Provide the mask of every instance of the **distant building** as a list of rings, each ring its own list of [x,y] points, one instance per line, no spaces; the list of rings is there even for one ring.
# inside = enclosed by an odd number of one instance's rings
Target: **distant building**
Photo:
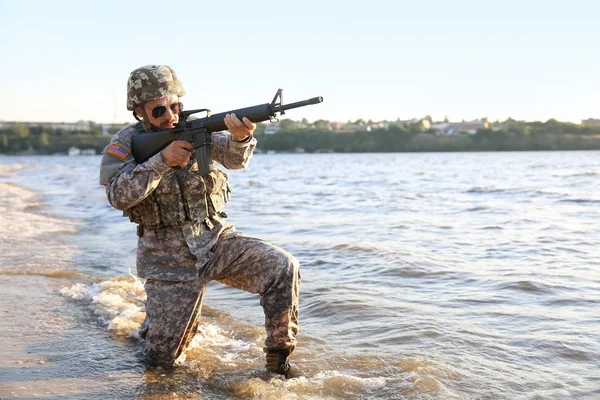
[[[435,129],[444,134],[451,135],[457,134],[461,132],[472,134],[476,134],[478,129],[485,129],[489,128],[489,122],[482,120],[475,120],[468,122],[462,122],[456,123],[452,122],[442,123],[431,125],[431,128]]]
[[[600,119],[588,118],[590,119],[582,120],[581,124],[585,126],[600,127]]]
[[[263,132],[265,135],[269,135],[277,133],[282,129],[280,125],[276,124],[266,124]]]
[[[430,129],[431,127],[431,122],[427,119],[421,119],[413,118],[409,120],[402,120],[398,119],[395,121],[390,122],[389,125],[406,126],[421,123],[424,130]]]
[[[339,121],[335,121],[331,123],[331,128],[332,126],[333,130],[338,131],[343,130],[347,123]]]
[[[367,124],[366,129],[367,131],[371,131],[375,129],[388,129],[389,127],[389,123],[387,122],[373,122]]]
[[[68,155],[71,156],[79,156],[84,155],[82,156],[96,155],[96,151],[93,149],[80,149],[76,147],[70,147],[68,150]]]
[[[340,131],[345,132],[355,132],[364,129],[359,125],[349,123],[339,128]]]
[[[102,124],[101,127],[102,131],[102,135],[105,136],[111,135],[110,134],[110,130],[111,126],[110,124]]]
[[[77,156],[81,155],[81,149],[80,149],[76,147],[70,147],[68,150],[68,155],[71,156]]]

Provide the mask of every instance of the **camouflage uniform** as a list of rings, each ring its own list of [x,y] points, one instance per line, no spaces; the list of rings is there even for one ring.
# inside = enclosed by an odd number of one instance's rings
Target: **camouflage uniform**
[[[298,262],[292,255],[280,248],[261,240],[237,232],[233,226],[225,221],[226,215],[222,210],[231,190],[225,172],[217,168],[202,177],[198,172],[197,163],[193,157],[186,168],[167,166],[160,152],[141,164],[136,163],[131,153],[131,138],[144,130],[141,123],[125,126],[113,137],[102,158],[100,183],[105,186],[109,203],[138,224],[137,272],[139,277],[145,279],[147,317],[141,332],[145,337],[146,355],[153,363],[168,366],[181,354],[194,336],[199,320],[203,297],[207,284],[212,280],[262,296],[260,302],[264,310],[267,335],[265,343],[267,349],[288,349],[290,353],[295,346],[298,327],[298,309],[299,269]],[[252,155],[257,140],[250,138],[244,142],[235,142],[227,131],[212,134],[212,158],[228,169],[240,169],[246,166]]]

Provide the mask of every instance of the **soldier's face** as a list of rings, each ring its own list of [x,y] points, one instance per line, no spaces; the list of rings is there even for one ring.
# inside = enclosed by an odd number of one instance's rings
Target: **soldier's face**
[[[157,128],[166,129],[174,128],[179,120],[179,97],[175,94],[170,96],[164,97],[150,101],[144,105],[145,113],[150,123]]]

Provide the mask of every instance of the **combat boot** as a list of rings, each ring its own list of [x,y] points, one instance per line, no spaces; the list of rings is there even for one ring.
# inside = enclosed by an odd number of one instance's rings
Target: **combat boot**
[[[284,349],[265,349],[266,355],[266,368],[268,371],[283,375],[287,378],[290,376],[290,372],[291,368],[289,361],[289,355],[294,351],[294,346]]]

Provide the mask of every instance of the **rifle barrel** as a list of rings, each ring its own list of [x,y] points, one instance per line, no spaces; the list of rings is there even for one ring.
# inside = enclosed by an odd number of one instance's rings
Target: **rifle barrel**
[[[318,104],[324,101],[322,96],[318,96],[313,98],[288,104],[274,106],[274,112],[279,112],[287,110],[301,107],[309,105]]]

